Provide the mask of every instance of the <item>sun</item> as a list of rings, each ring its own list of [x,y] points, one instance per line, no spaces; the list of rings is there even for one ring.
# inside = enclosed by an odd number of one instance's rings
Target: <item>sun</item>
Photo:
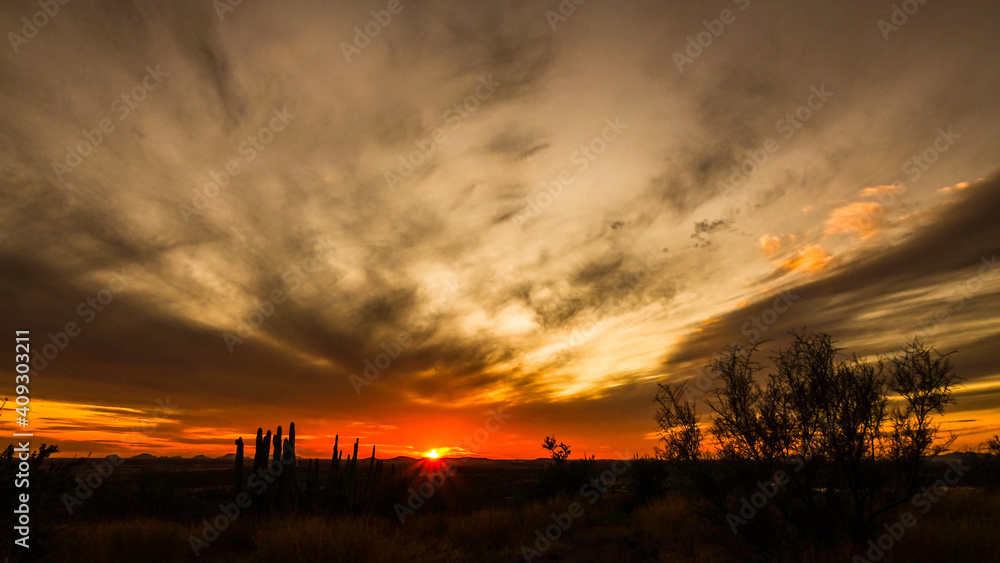
[[[437,451],[436,450],[432,450],[426,454],[426,457],[429,458],[435,459],[439,457],[439,455]]]

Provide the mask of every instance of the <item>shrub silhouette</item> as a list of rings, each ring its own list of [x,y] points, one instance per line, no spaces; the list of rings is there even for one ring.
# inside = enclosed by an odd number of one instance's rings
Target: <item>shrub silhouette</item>
[[[894,357],[869,361],[843,357],[828,333],[794,334],[792,342],[772,356],[773,369],[762,386],[755,377],[764,368],[754,360],[759,345],[729,347],[708,364],[721,385],[705,401],[712,419],[709,432],[715,452],[708,452],[694,401],[684,385],[661,384],[655,400],[658,406],[656,420],[662,443],[656,454],[680,468],[709,502],[711,517],[722,520],[750,541],[775,549],[789,548],[805,540],[833,544],[845,530],[856,543],[863,540],[880,516],[910,500],[924,482],[921,471],[927,459],[945,450],[949,443],[937,444],[938,427],[934,417],[943,413],[960,378],[954,374],[949,358],[915,340]]]
[[[995,435],[979,446],[981,458],[981,465],[985,474],[986,482],[993,487],[1000,487],[1000,435]]]
[[[655,457],[643,456],[633,455],[626,480],[627,488],[634,496],[637,504],[646,504],[651,500],[666,493],[668,478],[668,468],[664,460]]]
[[[557,443],[554,436],[544,438],[542,447],[549,452],[553,462],[544,468],[540,473],[538,479],[537,494],[542,498],[560,494],[576,494],[579,490],[593,475],[596,464],[594,456],[577,460],[568,460],[571,450],[570,446],[561,442]]]
[[[82,463],[83,459],[61,460],[52,460],[51,456],[59,451],[58,446],[43,443],[34,451],[29,453],[27,460],[22,460],[21,453],[15,452],[15,444],[9,444],[0,454],[0,509],[4,510],[0,518],[0,524],[7,530],[12,530],[18,520],[14,510],[20,505],[19,494],[29,494],[31,513],[31,525],[30,544],[33,554],[45,555],[52,547],[50,540],[51,531],[54,527],[55,515],[62,513],[63,505],[60,499],[61,494],[77,485],[73,480],[73,470]],[[29,487],[18,487],[19,480],[16,476],[23,473],[21,465],[24,461],[28,463]],[[15,537],[11,535],[11,541],[0,549],[0,557],[12,552]]]
[[[571,447],[568,445],[561,442],[556,443],[556,439],[553,435],[545,438],[543,442],[543,449],[549,451],[552,459],[556,461],[565,461],[569,456],[571,452]]]

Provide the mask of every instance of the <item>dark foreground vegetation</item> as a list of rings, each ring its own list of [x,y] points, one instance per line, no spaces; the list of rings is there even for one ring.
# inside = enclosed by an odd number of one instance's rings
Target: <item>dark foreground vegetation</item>
[[[549,436],[542,444],[551,459],[526,461],[377,459],[354,442],[345,456],[338,443],[330,460],[307,460],[296,457],[294,426],[287,433],[258,430],[252,455],[239,439],[230,459],[107,458],[98,460],[53,459],[54,447],[44,447],[30,459],[33,490],[31,559],[49,561],[354,561],[820,561],[1000,561],[996,518],[1000,510],[1000,438],[993,438],[975,452],[946,453],[934,419],[952,402],[951,391],[959,382],[947,358],[917,342],[894,357],[871,361],[843,356],[827,335],[800,335],[771,358],[772,371],[762,379],[755,348],[730,348],[712,360],[713,387],[706,393],[692,392],[690,386],[663,385],[657,399],[662,448],[656,457],[610,460],[570,459],[571,447]],[[4,530],[10,530],[16,457],[11,447],[0,455]],[[19,550],[0,554],[12,561],[27,560]]]
[[[40,561],[148,562],[203,561],[260,562],[280,560],[300,562],[497,561],[525,561],[523,547],[542,553],[530,561],[638,562],[643,561],[786,561],[849,562],[856,554],[866,558],[867,545],[855,546],[846,536],[834,544],[771,557],[748,540],[706,517],[710,505],[686,489],[683,475],[673,473],[659,460],[634,460],[627,473],[592,505],[578,493],[536,497],[538,465],[523,467],[508,462],[483,462],[464,464],[440,491],[460,497],[454,508],[426,507],[400,525],[394,514],[331,515],[303,512],[257,515],[252,509],[237,518],[196,558],[189,540],[204,533],[205,521],[219,515],[218,504],[231,500],[226,483],[230,474],[227,462],[203,462],[195,472],[191,460],[173,462],[125,460],[122,471],[134,463],[145,465],[134,472],[116,475],[70,516],[57,498],[48,516],[34,526],[32,551]],[[951,488],[924,514],[911,507],[917,522],[879,561],[997,561],[1000,556],[1000,535],[996,534],[996,515],[1000,513],[1000,493],[978,485],[982,466],[966,458],[975,471],[967,475],[970,485]],[[566,515],[575,502],[585,509],[554,542],[538,541],[555,524],[551,514]],[[651,486],[660,490],[645,500],[634,487]],[[472,502],[463,502],[467,490],[480,494]],[[931,470],[943,474],[946,463],[933,463]],[[215,481],[217,487],[194,486]],[[885,522],[899,521],[894,513]]]

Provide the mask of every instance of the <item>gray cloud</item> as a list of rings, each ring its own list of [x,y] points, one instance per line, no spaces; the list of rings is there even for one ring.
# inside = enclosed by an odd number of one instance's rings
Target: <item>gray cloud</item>
[[[501,397],[521,407],[516,448],[549,423],[596,445],[613,436],[587,413],[618,420],[625,444],[646,449],[651,387],[659,375],[678,376],[730,341],[785,288],[803,296],[767,335],[805,326],[833,331],[852,346],[874,353],[917,331],[997,244],[997,181],[974,184],[949,204],[937,189],[997,172],[997,43],[986,8],[929,3],[887,43],[875,25],[892,7],[861,2],[752,4],[681,74],[670,57],[727,4],[671,6],[646,0],[620,5],[585,4],[553,33],[539,4],[506,1],[473,6],[451,1],[409,4],[348,63],[341,50],[382,4],[337,5],[303,0],[276,6],[243,3],[221,20],[209,2],[92,2],[68,5],[26,44],[0,55],[0,79],[6,85],[0,118],[0,292],[4,327],[31,330],[38,349],[71,321],[83,329],[40,375],[37,392],[48,401],[147,409],[155,397],[170,396],[186,407],[161,435],[178,443],[223,445],[224,432],[298,415],[339,425],[391,417],[391,424],[419,420],[429,404],[464,416]],[[971,296],[931,340],[960,351],[955,360],[971,380],[988,381],[995,363],[995,287],[989,286]],[[905,181],[906,199],[889,211],[895,228],[868,242],[824,234],[826,217],[862,188]],[[785,242],[776,257],[786,261],[812,244],[834,256],[828,267],[804,274],[761,255],[757,243],[765,234]],[[349,380],[405,331],[413,340],[359,399]],[[918,178],[906,177],[902,165],[933,142],[936,128],[951,126],[963,137]],[[774,126],[822,83],[837,93],[788,140]],[[716,184],[772,137],[782,145],[734,194],[721,194]],[[123,269],[134,278],[89,324],[77,310]],[[548,190],[564,171],[572,176],[523,232],[513,225],[528,196]],[[232,354],[225,343],[277,289],[288,295]],[[106,118],[114,127],[66,173],[52,167],[88,141]],[[121,101],[141,86],[149,65],[169,74],[123,115]],[[963,410],[985,409],[997,397],[993,387],[963,393]],[[629,127],[590,158],[607,120],[618,118]],[[15,22],[39,9],[28,0],[0,6],[5,21]],[[457,110],[490,74],[500,85],[471,109]],[[416,150],[423,153],[397,186],[386,182]],[[282,108],[296,117],[280,131],[263,132]],[[330,250],[304,271],[318,241],[329,241]],[[184,430],[220,428],[211,440]]]

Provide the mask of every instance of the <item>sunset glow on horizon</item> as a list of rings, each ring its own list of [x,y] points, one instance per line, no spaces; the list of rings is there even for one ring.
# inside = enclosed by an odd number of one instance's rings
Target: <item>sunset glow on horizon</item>
[[[245,2],[220,15],[210,2],[73,3],[26,44],[6,49],[0,63],[4,83],[0,279],[5,326],[31,332],[31,426],[35,442],[58,443],[60,456],[226,456],[240,437],[251,453],[256,430],[296,424],[298,456],[329,460],[334,443],[385,459],[403,455],[426,462],[462,458],[537,459],[549,434],[572,446],[573,456],[653,455],[658,444],[654,417],[657,383],[698,379],[712,356],[734,343],[762,342],[760,361],[788,341],[790,331],[826,331],[849,354],[874,360],[897,353],[917,336],[947,354],[964,381],[941,421],[941,436],[957,435],[951,450],[970,450],[1000,430],[1000,136],[1000,52],[991,7],[925,3],[907,25],[885,36],[876,23],[890,7],[835,2],[583,3],[563,22],[546,16],[546,3],[409,2],[361,48],[354,44],[376,5],[293,1],[279,5]],[[0,414],[6,445],[17,428],[13,401]],[[735,17],[717,36],[704,30],[724,7]],[[13,27],[34,3],[0,7]],[[13,395],[14,363],[5,361],[1,397]],[[712,386],[694,397],[707,425]],[[693,57],[688,38],[713,36]]]

